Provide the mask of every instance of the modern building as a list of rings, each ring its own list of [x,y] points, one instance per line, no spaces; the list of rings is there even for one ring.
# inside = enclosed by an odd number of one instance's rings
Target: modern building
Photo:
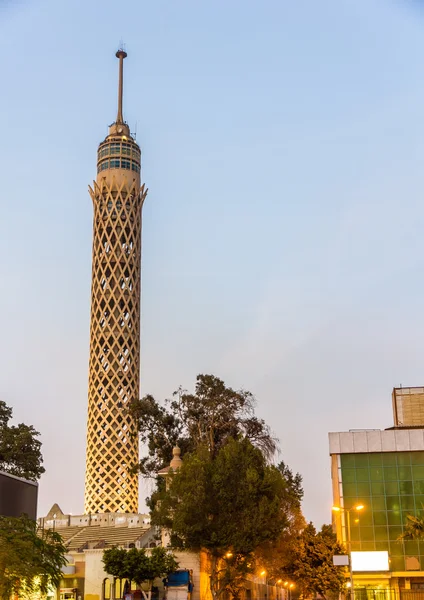
[[[424,503],[424,421],[418,426],[404,426],[381,430],[356,430],[329,434],[329,441],[333,490],[333,503],[339,510],[333,513],[333,524],[338,536],[350,553],[387,552],[389,561],[386,567],[376,566],[373,559],[379,555],[373,554],[366,555],[365,566],[353,573],[355,592],[379,589],[395,590],[403,594],[410,593],[413,589],[424,589],[424,541],[400,541],[408,514],[422,514]],[[400,399],[396,396],[394,391],[394,402]],[[365,555],[357,554],[357,559]],[[411,390],[424,388],[407,388]],[[358,506],[364,508],[356,510]]]
[[[141,183],[141,154],[140,149],[123,118],[123,61],[127,54],[122,48],[116,54],[119,60],[118,110],[116,120],[109,128],[109,133],[99,146],[97,154],[97,179],[89,189],[93,204],[93,233],[88,410],[85,489],[85,510],[86,514],[101,513],[138,513],[138,476],[131,473],[131,467],[138,462],[138,442],[135,422],[126,410],[131,401],[139,398],[140,376],[140,293],[141,271],[141,213],[147,190]]]

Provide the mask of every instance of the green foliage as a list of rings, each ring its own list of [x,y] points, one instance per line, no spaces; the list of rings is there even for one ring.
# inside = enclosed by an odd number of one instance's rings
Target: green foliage
[[[172,401],[167,401],[166,406],[161,406],[151,395],[133,403],[130,410],[137,420],[140,439],[148,448],[148,456],[141,459],[138,469],[141,473],[150,476],[169,464],[172,457],[172,449],[175,445],[179,446],[184,456],[200,447],[207,447],[213,457],[229,438],[246,437],[269,458],[273,455],[276,449],[276,441],[271,435],[268,426],[254,414],[255,399],[251,393],[243,390],[236,391],[226,386],[222,380],[212,375],[197,375],[195,393],[190,394],[180,388],[174,393]]]
[[[282,570],[282,575],[293,578],[304,597],[320,595],[324,599],[329,592],[337,593],[342,591],[345,583],[345,568],[333,566],[333,556],[345,553],[344,549],[338,541],[330,525],[324,525],[318,533],[313,525],[309,523],[298,536],[297,543],[292,546],[289,560]]]
[[[416,516],[411,514],[407,514],[406,521],[403,533],[398,537],[399,541],[416,540],[424,539],[424,519],[420,516]]]
[[[139,586],[143,583],[147,582],[152,583],[156,577],[163,577],[174,571],[178,568],[178,564],[172,554],[163,547],[156,547],[147,552],[146,549],[139,549],[133,548],[128,551],[122,548],[111,548],[104,551],[103,560],[105,571],[109,574],[117,578],[133,581]]]
[[[41,443],[37,438],[40,434],[32,427],[22,423],[15,426],[10,426],[9,422],[12,416],[12,409],[6,405],[3,401],[0,401],[0,469],[13,475],[35,481],[46,471],[42,465]]]
[[[0,517],[0,599],[9,600],[12,594],[20,597],[34,593],[45,595],[50,585],[57,587],[60,581],[62,568],[67,562],[65,558],[66,549],[59,534],[51,530],[40,529],[35,522],[26,517],[14,518]]]
[[[287,465],[283,461],[277,466],[283,478],[285,490],[282,499],[282,509],[288,520],[287,525],[276,539],[272,539],[263,543],[257,548],[255,552],[257,563],[266,570],[269,578],[279,579],[287,569],[297,545],[299,536],[306,525],[301,509],[301,501],[303,497],[302,478],[299,474],[294,475]]]
[[[212,456],[209,447],[200,446],[197,451],[185,456],[183,464],[177,473],[173,474],[168,489],[158,490],[152,497],[152,524],[167,528],[171,533],[171,546],[191,550],[207,550],[211,558],[211,591],[216,599],[226,590],[238,596],[240,584],[247,573],[254,568],[254,553],[259,545],[278,538],[290,522],[284,506],[287,499],[287,483],[279,468],[268,464],[262,452],[246,438],[237,440],[229,438]],[[226,556],[230,550],[230,560]]]

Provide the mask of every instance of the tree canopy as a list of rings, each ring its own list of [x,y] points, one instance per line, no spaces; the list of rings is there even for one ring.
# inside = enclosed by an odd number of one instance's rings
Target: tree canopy
[[[39,528],[36,522],[31,520],[24,516],[19,518],[0,517],[0,599],[9,600],[12,595],[20,596],[24,593],[28,595],[35,593],[46,594],[50,585],[58,587],[60,581],[62,567],[67,564],[65,556],[66,549],[60,535],[56,532]]]
[[[246,437],[269,458],[274,454],[277,444],[265,422],[254,414],[255,398],[250,392],[243,390],[235,390],[226,386],[224,382],[216,376],[202,374],[197,376],[194,393],[192,394],[180,388],[173,394],[173,399],[161,405],[150,395],[132,403],[130,410],[137,420],[140,439],[148,448],[148,456],[142,458],[138,467],[142,474],[150,476],[168,464],[172,457],[172,448],[176,445],[180,446],[183,456],[201,446],[206,446],[213,457],[229,438]]]
[[[7,406],[5,402],[0,401],[0,470],[25,479],[36,480],[45,472],[41,451],[41,442],[37,439],[40,434],[33,427],[21,423],[15,426],[9,424],[12,417],[12,409]]]
[[[103,556],[103,560],[105,571],[109,574],[120,579],[127,579],[134,582],[139,586],[146,582],[151,586],[154,580],[159,577],[163,577],[174,571],[178,568],[178,564],[173,554],[163,547],[157,547],[150,550],[132,548],[128,551],[122,548],[113,547],[105,550]]]
[[[226,590],[237,598],[245,575],[253,570],[255,565],[254,551],[262,544],[277,538],[290,523],[285,502],[293,491],[279,468],[268,464],[261,450],[255,447],[247,437],[241,439],[228,438],[213,455],[208,444],[185,456],[181,469],[171,475],[170,485],[157,490],[151,499],[152,513],[152,524],[163,527],[171,532],[171,546],[179,549],[205,550],[209,553],[211,566],[211,589],[214,599],[219,598]]]
[[[303,597],[319,595],[325,599],[329,592],[338,593],[342,591],[346,581],[344,568],[333,565],[333,556],[345,553],[343,546],[338,542],[337,538],[330,525],[324,525],[321,530],[317,532],[313,524],[309,523],[298,536],[295,544],[291,545],[289,555],[281,569],[281,576],[289,577],[295,581]]]

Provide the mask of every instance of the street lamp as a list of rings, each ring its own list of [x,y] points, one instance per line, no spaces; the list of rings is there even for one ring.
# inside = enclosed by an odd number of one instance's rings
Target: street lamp
[[[349,566],[350,582],[351,596],[353,600],[354,596],[354,586],[352,566],[352,561],[351,538],[350,519],[350,515],[351,511],[360,511],[365,508],[363,504],[358,504],[348,509],[336,506],[332,506],[332,511],[340,513],[345,513],[347,517],[347,535],[346,540],[348,548],[349,558]]]

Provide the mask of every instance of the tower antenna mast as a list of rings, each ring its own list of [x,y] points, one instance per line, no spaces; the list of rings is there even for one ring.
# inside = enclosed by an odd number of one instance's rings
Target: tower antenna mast
[[[118,95],[118,109],[116,123],[119,124],[124,124],[122,107],[123,103],[123,61],[127,56],[127,54],[123,48],[122,44],[120,48],[116,53],[117,58],[119,58],[119,72]]]

